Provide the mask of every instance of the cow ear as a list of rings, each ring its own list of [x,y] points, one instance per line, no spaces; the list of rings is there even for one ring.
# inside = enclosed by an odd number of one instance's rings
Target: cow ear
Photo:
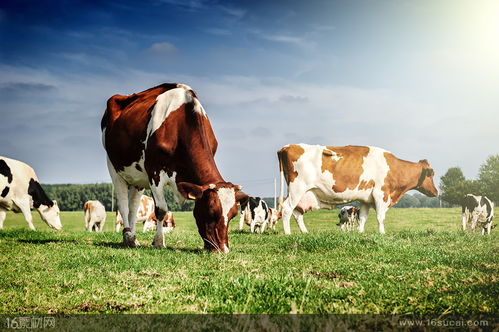
[[[238,205],[245,205],[247,202],[249,198],[249,196],[241,192],[237,192],[235,195],[235,198]]]
[[[203,187],[202,187],[198,185],[186,182],[181,182],[177,184],[177,188],[184,198],[189,199],[195,200],[201,198],[203,194]]]

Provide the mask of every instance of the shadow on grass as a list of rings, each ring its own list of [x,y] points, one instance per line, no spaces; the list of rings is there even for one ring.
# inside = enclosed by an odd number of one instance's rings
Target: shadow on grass
[[[165,250],[179,252],[193,253],[198,254],[205,253],[206,251],[202,249],[187,248],[183,248],[167,246],[163,249],[157,249],[151,246],[146,246],[140,245],[134,248],[131,248],[126,246],[121,242],[97,242],[99,243],[94,243],[95,246],[111,248],[118,249],[123,249],[132,250],[136,249],[143,250]]]
[[[32,239],[28,240],[24,239],[16,239],[18,240],[13,240],[16,242],[34,244],[38,244],[57,243],[67,243],[78,244],[78,241],[74,240],[54,239]]]

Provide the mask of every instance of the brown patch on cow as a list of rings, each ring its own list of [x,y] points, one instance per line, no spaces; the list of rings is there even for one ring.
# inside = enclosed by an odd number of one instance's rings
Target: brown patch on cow
[[[333,179],[335,182],[332,188],[334,192],[341,193],[348,189],[352,190],[358,188],[360,177],[363,172],[362,166],[365,158],[369,152],[369,147],[358,146],[332,147],[328,146],[324,151],[323,149],[321,171],[323,172],[328,171],[333,175]]]
[[[422,170],[421,164],[407,161],[399,159],[389,152],[385,152],[384,156],[389,168],[387,175],[384,181],[384,185],[380,188],[384,193],[383,200],[386,202],[391,199],[389,207],[395,205],[407,191],[413,189],[417,186]]]
[[[177,84],[166,83],[139,93],[126,96],[119,95],[115,95],[110,98],[107,103],[107,107],[101,123],[101,129],[106,128],[105,137],[105,147],[112,164],[116,170],[121,171],[126,167],[137,161],[141,158],[147,132],[147,128],[157,96],[169,90],[177,87]],[[135,124],[132,126],[128,125],[131,123]]]
[[[294,181],[298,175],[294,167],[293,163],[295,162],[304,154],[305,150],[301,146],[297,145],[288,145],[290,146],[284,147],[277,152],[280,166],[280,171],[283,171],[287,184],[288,184]]]
[[[362,180],[359,185],[358,190],[368,190],[374,187],[375,185],[374,179],[373,181],[372,178],[369,182]]]

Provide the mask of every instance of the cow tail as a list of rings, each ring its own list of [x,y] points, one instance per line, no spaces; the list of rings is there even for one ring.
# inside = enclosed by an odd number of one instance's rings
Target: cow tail
[[[88,223],[90,220],[90,207],[88,202],[87,201],[84,205],[84,215],[86,223]]]
[[[277,152],[278,156],[279,165],[280,177],[280,190],[278,204],[277,210],[278,212],[282,212],[282,208],[284,196],[284,182],[285,180],[283,167],[282,156],[282,150],[281,150]]]

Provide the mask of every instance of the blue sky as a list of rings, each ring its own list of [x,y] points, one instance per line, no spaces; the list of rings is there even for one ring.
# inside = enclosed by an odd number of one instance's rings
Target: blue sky
[[[88,183],[110,181],[105,164],[105,154],[101,146],[99,124],[107,98],[116,93],[125,94],[141,91],[163,82],[181,82],[193,87],[207,111],[219,142],[217,162],[225,179],[243,185],[249,194],[273,195],[273,179],[277,174],[276,151],[285,144],[302,142],[338,146],[351,144],[380,146],[407,160],[429,159],[439,178],[449,167],[460,166],[467,177],[474,178],[487,156],[498,153],[499,57],[499,5],[496,1],[448,0],[394,1],[390,0],[312,1],[264,1],[159,0],[155,1],[1,1],[0,13],[0,154],[31,163],[44,183]]]

